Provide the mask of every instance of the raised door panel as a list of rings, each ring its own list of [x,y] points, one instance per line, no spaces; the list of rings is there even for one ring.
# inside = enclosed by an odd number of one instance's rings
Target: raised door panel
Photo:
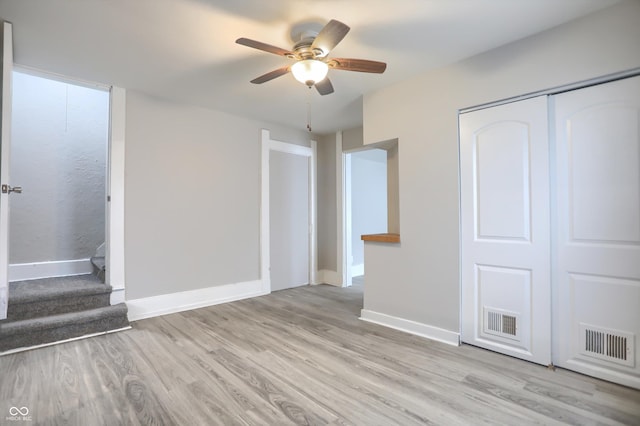
[[[639,140],[640,123],[638,108],[628,104],[597,104],[587,107],[564,119],[563,125],[566,136],[566,164],[561,164],[568,174],[567,202],[569,225],[569,239],[573,242],[588,242],[597,244],[640,243],[640,175],[638,165],[640,157],[640,145],[628,142]],[[605,218],[614,218],[617,220],[605,220]]]
[[[474,168],[473,183],[475,199],[476,239],[508,239],[528,241],[530,236],[530,216],[529,205],[530,197],[529,188],[530,184],[529,161],[529,127],[527,123],[515,121],[500,121],[477,131],[473,142]]]

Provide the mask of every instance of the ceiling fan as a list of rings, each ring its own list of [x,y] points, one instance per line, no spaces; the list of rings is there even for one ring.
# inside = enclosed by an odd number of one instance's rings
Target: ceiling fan
[[[331,82],[326,76],[329,69],[374,73],[384,73],[387,63],[375,61],[349,58],[328,58],[327,56],[330,52],[346,35],[351,28],[338,20],[330,20],[318,33],[312,30],[302,31],[298,34],[299,41],[289,50],[246,38],[238,38],[235,43],[292,59],[297,61],[290,65],[284,66],[253,79],[250,83],[259,84],[264,83],[291,72],[297,80],[310,87],[315,86],[320,95],[325,95],[335,92]]]

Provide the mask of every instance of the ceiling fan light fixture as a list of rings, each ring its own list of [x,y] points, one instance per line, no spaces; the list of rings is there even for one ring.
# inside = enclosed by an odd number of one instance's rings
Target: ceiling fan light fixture
[[[305,59],[307,60],[302,60],[295,63],[291,66],[291,71],[295,78],[302,83],[308,86],[312,86],[325,78],[328,72],[328,65],[322,61],[314,59]]]
[[[386,63],[382,62],[361,59],[345,58],[328,58],[329,53],[340,43],[350,30],[348,25],[333,19],[321,28],[310,27],[308,22],[304,22],[294,28],[291,33],[293,41],[298,40],[290,50],[285,49],[255,40],[244,38],[238,38],[235,43],[297,61],[264,74],[250,81],[254,84],[261,84],[290,73],[294,74],[294,78],[310,88],[315,87],[318,93],[323,96],[334,93],[333,85],[327,75],[329,67],[333,70],[351,71],[382,74],[386,68]]]

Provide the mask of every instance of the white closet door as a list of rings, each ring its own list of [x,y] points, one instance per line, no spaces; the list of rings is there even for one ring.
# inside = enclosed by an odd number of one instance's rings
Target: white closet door
[[[549,161],[547,111],[547,100],[544,96],[460,115],[462,273],[462,338],[464,342],[542,364],[550,364],[550,319],[551,315],[550,286]]]
[[[554,324],[554,361],[557,365],[640,389],[640,361],[637,357],[640,346],[640,77],[628,79],[557,95],[552,100],[555,118],[555,146],[556,216],[557,227],[554,231],[554,258],[553,273],[555,293]]]
[[[270,176],[269,180],[270,190],[270,270],[271,290],[275,291],[310,284],[310,195],[309,191],[310,169],[310,156],[270,150]]]

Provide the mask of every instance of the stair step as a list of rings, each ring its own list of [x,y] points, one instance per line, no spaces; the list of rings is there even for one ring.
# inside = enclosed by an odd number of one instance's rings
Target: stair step
[[[93,256],[90,260],[94,268],[95,275],[103,282],[104,282],[106,275],[106,258],[103,256]]]
[[[100,282],[96,276],[90,274],[73,277],[64,277],[15,282],[9,284],[9,302],[7,312],[7,322],[17,321],[66,313],[94,309],[109,306],[110,300],[111,287]]]
[[[103,256],[93,256],[95,257],[91,257],[90,261],[97,269],[101,270],[105,270],[106,268],[106,264],[105,257]]]
[[[0,352],[18,348],[32,346],[59,341],[91,334],[115,330],[129,326],[127,315],[127,308],[125,304],[121,304],[74,312],[8,322],[4,321],[0,322]]]

